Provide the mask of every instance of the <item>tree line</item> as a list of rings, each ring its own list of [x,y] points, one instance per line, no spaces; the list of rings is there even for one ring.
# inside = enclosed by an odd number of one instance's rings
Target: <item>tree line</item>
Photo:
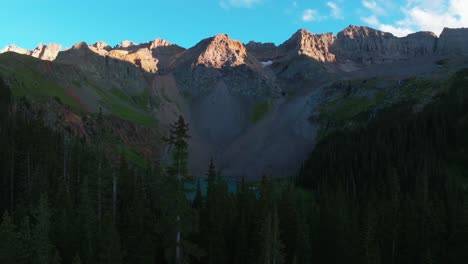
[[[255,263],[270,264],[293,263],[461,263],[468,259],[468,153],[468,95],[466,91],[468,70],[454,76],[450,87],[422,111],[414,112],[409,101],[378,114],[370,124],[359,129],[331,133],[318,144],[297,176],[280,180],[265,176],[258,182],[250,182],[240,179],[235,192],[229,192],[227,182],[212,160],[207,166],[205,191],[187,171],[189,127],[182,116],[173,124],[165,141],[171,146],[172,157],[167,164],[141,168],[121,157],[118,162],[108,158],[104,149],[105,128],[98,129],[95,144],[89,144],[74,137],[66,131],[52,130],[29,112],[27,100],[13,98],[7,85],[0,79],[0,191],[0,263],[50,264],[59,263],[210,263]]]

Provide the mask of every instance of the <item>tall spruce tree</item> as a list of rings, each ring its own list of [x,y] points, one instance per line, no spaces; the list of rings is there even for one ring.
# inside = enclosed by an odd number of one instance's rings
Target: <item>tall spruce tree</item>
[[[227,186],[224,179],[218,171],[217,173],[213,160],[211,159],[207,174],[207,197],[205,218],[201,220],[205,231],[204,239],[206,240],[207,260],[208,264],[221,263],[225,263],[227,254],[226,249],[226,241],[225,237],[226,233],[225,225],[227,221],[226,216],[229,209],[227,203]]]
[[[187,166],[188,158],[188,141],[189,137],[188,132],[189,128],[182,116],[179,116],[178,120],[171,126],[169,136],[165,139],[171,148],[172,156],[172,160],[167,170],[168,178],[168,186],[173,186],[172,203],[172,207],[169,211],[173,213],[168,214],[169,219],[173,217],[173,235],[174,243],[167,243],[172,250],[167,251],[166,257],[169,261],[177,264],[186,263],[190,260],[190,256],[198,255],[198,247],[192,243],[187,239],[195,229],[194,212],[187,197],[190,190],[188,188],[193,182],[193,178],[189,175]]]
[[[35,219],[36,223],[32,233],[33,245],[33,250],[34,254],[33,256],[34,264],[52,264],[59,263],[59,257],[55,247],[52,243],[50,236],[52,227],[51,224],[51,213],[49,208],[47,195],[42,195],[39,201],[38,207],[34,210],[33,215]]]
[[[3,215],[1,224],[0,225],[0,263],[11,264],[19,262],[19,243],[20,243],[18,234],[15,225],[14,225],[11,217],[7,211]]]

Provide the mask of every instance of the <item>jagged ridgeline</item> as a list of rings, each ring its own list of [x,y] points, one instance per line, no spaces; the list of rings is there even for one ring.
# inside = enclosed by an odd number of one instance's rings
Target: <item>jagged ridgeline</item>
[[[409,96],[419,98],[423,105],[428,102],[451,73],[467,65],[468,29],[444,29],[439,37],[430,32],[418,32],[402,38],[366,27],[350,26],[336,34],[314,34],[300,29],[282,44],[250,42],[246,45],[223,34],[208,38],[187,49],[161,39],[138,44],[126,40],[113,47],[103,42],[93,44],[79,43],[62,51],[59,45],[41,45],[31,52],[14,46],[6,47],[0,57],[0,73],[11,86],[14,97],[25,96],[37,108],[64,116],[65,125],[83,138],[93,138],[94,132],[84,119],[93,120],[101,110],[104,116],[113,116],[108,129],[112,137],[144,160],[164,160],[167,155],[159,139],[168,132],[169,126],[181,114],[191,127],[189,170],[199,176],[204,174],[205,166],[212,156],[227,176],[259,179],[263,173],[280,177],[294,173],[322,136],[334,129],[352,125],[348,120],[370,109],[377,113],[384,105],[390,105]],[[51,107],[36,102],[44,102],[52,98],[58,103]]]
[[[101,42],[91,45],[81,42],[62,52],[53,45],[41,46],[33,52],[11,47],[0,59],[0,263],[240,263],[463,263],[468,257],[468,165],[467,146],[468,112],[467,29],[445,29],[439,38],[425,31],[401,38],[365,27],[350,26],[338,34],[313,34],[302,29],[281,45],[252,43],[245,45],[222,34],[203,40],[192,48],[185,49],[160,39],[140,45],[127,41],[113,47]],[[193,176],[202,177],[206,182],[190,186]],[[229,181],[237,186],[232,193]]]

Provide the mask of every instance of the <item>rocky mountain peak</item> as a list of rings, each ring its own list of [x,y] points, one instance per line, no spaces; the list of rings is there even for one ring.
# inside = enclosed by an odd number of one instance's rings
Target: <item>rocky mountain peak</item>
[[[352,39],[367,38],[372,38],[379,37],[390,38],[394,37],[394,35],[390,33],[374,29],[369,27],[363,26],[357,26],[351,25],[346,28],[337,34],[338,39],[339,38],[343,38],[343,37]]]
[[[250,48],[254,49],[269,48],[276,48],[276,45],[273,43],[269,42],[265,43],[253,41],[249,41],[245,46],[250,49]]]
[[[437,53],[442,54],[449,54],[468,55],[468,28],[460,28],[454,29],[448,28],[444,28],[439,38],[437,49]]]
[[[335,56],[330,50],[335,40],[333,33],[314,34],[304,29],[300,29],[288,40],[281,45],[280,47],[290,53],[299,55],[303,55],[322,62],[331,62],[335,61]]]
[[[35,49],[31,51],[29,55],[43,60],[47,60],[51,61],[55,59],[60,51],[62,50],[62,46],[58,44],[52,43],[48,45],[46,45],[42,43],[40,43]]]
[[[136,46],[136,43],[133,42],[128,40],[125,40],[121,42],[117,47],[118,48],[126,49],[133,46]]]
[[[0,49],[0,54],[6,52],[14,52],[20,54],[31,56],[39,59],[52,61],[56,58],[58,54],[62,49],[61,45],[52,43],[48,45],[46,45],[42,43],[41,43],[33,50],[28,50],[17,46],[13,44],[8,46],[1,50]]]
[[[72,46],[71,50],[88,50],[89,48],[88,44],[86,42],[82,41],[77,43]]]
[[[294,38],[305,38],[313,36],[314,34],[309,31],[305,29],[300,29],[296,31],[292,36]]]
[[[150,43],[149,49],[152,49],[150,50],[160,47],[162,47],[174,45],[170,42],[160,38],[157,38],[151,42]]]
[[[95,43],[91,46],[99,50],[103,50],[108,51],[112,50],[112,47],[105,42],[101,41],[99,41]]]
[[[434,32],[428,31],[422,31],[413,33],[407,35],[406,38],[437,38],[437,36]]]
[[[89,49],[98,54],[102,56],[106,56],[112,49],[112,47],[106,43],[101,41],[99,41],[90,46],[88,46]]]
[[[195,64],[198,65],[204,65],[208,67],[220,68],[224,66],[236,66],[247,63],[247,50],[243,44],[239,41],[233,40],[226,34],[219,34],[215,36],[204,40],[197,45],[201,49],[201,53],[198,58]]]
[[[0,51],[0,55],[1,53],[10,52],[14,52],[20,54],[28,54],[29,52],[28,50],[17,46],[14,44],[12,44],[7,46],[1,50]]]
[[[250,54],[251,54],[260,61],[265,62],[272,60],[280,56],[278,47],[273,43],[264,43],[251,41],[245,45],[246,48]]]

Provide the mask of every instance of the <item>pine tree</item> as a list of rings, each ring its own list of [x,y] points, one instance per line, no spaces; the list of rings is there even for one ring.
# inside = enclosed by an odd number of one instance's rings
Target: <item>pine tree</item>
[[[80,197],[78,211],[78,215],[79,239],[80,243],[79,247],[81,255],[83,258],[83,262],[88,263],[93,263],[95,256],[96,246],[96,214],[92,203],[89,188],[88,174],[84,173],[82,181],[80,185]]]
[[[76,254],[72,262],[72,264],[81,264],[81,260],[79,254]]]
[[[284,246],[280,238],[279,220],[276,208],[274,208],[266,217],[263,223],[261,233],[262,243],[261,247],[260,264],[279,264],[284,263],[284,256],[283,252]]]
[[[4,125],[2,121],[6,120],[10,113],[9,114],[11,99],[11,92],[9,88],[1,77],[0,78],[0,124]],[[3,127],[4,126],[0,126],[0,134],[1,134]]]
[[[196,210],[200,211],[203,205],[203,198],[201,188],[200,180],[198,180],[197,183],[196,191],[195,196],[193,202],[193,206]]]
[[[0,227],[0,263],[11,264],[19,262],[19,238],[16,229],[8,212],[5,212],[2,218],[2,221]]]
[[[207,174],[207,180],[208,184],[207,188],[206,219],[202,219],[202,224],[205,228],[206,231],[204,235],[205,240],[207,241],[206,246],[208,262],[209,264],[220,263],[226,263],[226,246],[225,235],[226,214],[229,209],[227,206],[227,186],[222,176],[216,170],[213,160],[211,159]]]
[[[21,264],[32,263],[33,253],[33,244],[32,237],[29,220],[30,219],[28,215],[26,215],[22,220],[20,225],[19,234],[19,244],[20,246],[19,251],[18,262],[16,263]]]
[[[250,214],[250,206],[252,206],[255,199],[249,199],[249,191],[244,179],[243,177],[237,187],[236,198],[236,204],[235,208],[236,212],[235,245],[234,258],[234,263],[240,264],[249,263],[254,263],[257,259],[251,256],[255,249],[251,246],[252,242],[252,238],[249,234],[252,227],[251,223],[256,220],[251,220],[255,218]]]
[[[171,125],[169,136],[166,141],[172,148],[172,160],[167,172],[169,178],[167,183],[167,187],[172,188],[172,208],[168,208],[166,215],[169,219],[174,218],[166,222],[172,222],[173,229],[167,228],[174,231],[172,235],[175,243],[167,243],[168,248],[174,250],[172,255],[168,249],[166,256],[170,262],[178,264],[184,263],[189,260],[191,255],[199,255],[198,248],[189,241],[187,239],[195,229],[195,214],[187,198],[189,191],[186,186],[191,185],[193,181],[192,177],[188,174],[187,164],[188,158],[188,145],[187,141],[189,138],[188,132],[189,128],[182,116],[179,116],[179,118],[175,123]],[[165,206],[171,206],[169,204]]]
[[[101,237],[100,254],[100,263],[107,264],[119,264],[123,263],[123,256],[122,252],[120,236],[117,230],[110,214],[106,214],[103,219],[105,224],[103,230]]]
[[[375,210],[372,205],[368,205],[367,213],[363,228],[363,239],[362,237],[363,253],[364,263],[372,264],[376,264],[380,263],[380,249],[378,245],[378,242],[376,238],[376,234],[377,230],[376,231],[377,222]]]
[[[33,230],[32,234],[34,255],[34,264],[51,264],[58,263],[59,261],[58,255],[56,250],[50,239],[51,229],[51,215],[48,203],[47,195],[42,195],[39,201],[39,205],[34,211],[33,215],[36,221],[36,224]]]

